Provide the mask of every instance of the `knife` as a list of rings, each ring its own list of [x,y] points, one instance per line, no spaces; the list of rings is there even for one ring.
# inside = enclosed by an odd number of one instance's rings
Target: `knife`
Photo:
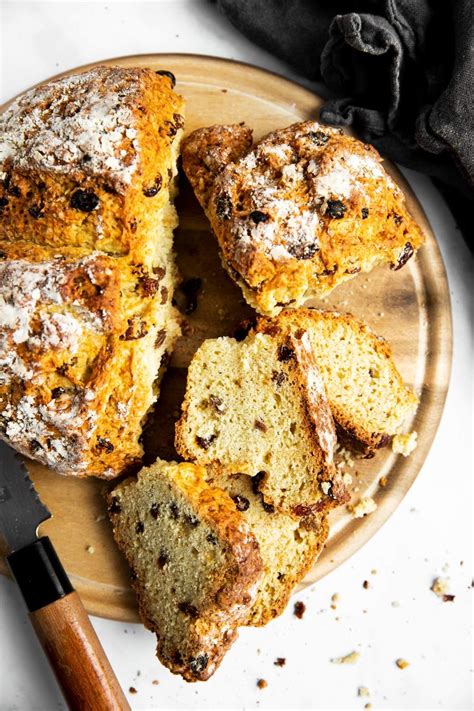
[[[49,538],[45,536],[39,537],[37,533],[40,524],[51,517],[51,513],[41,501],[30,479],[23,463],[10,447],[0,440],[0,536],[5,540],[8,554],[6,559],[25,601],[33,627],[48,658],[70,709],[76,711],[126,711],[130,708],[85,610],[64,569]]]

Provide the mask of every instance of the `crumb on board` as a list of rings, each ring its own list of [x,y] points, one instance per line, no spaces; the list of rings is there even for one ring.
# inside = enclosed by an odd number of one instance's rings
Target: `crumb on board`
[[[409,456],[415,449],[417,445],[417,432],[416,431],[403,435],[394,435],[392,442],[392,450],[394,453],[401,454],[405,457]]]
[[[129,688],[129,693],[132,694],[137,694],[137,691],[135,687],[131,686]]]
[[[360,657],[360,652],[354,651],[341,657],[332,658],[330,661],[335,664],[356,664]]]
[[[93,555],[95,552],[95,548],[91,545],[87,545],[86,548],[86,552],[91,555]]]
[[[279,657],[274,661],[274,665],[280,667],[282,667],[286,665],[286,658]]]
[[[362,585],[364,589],[368,589],[370,585],[368,580],[364,580]]]
[[[267,687],[268,686],[268,682],[264,679],[260,678],[262,679],[258,679],[257,683],[257,687],[260,689],[263,689]]]
[[[398,658],[395,662],[398,668],[403,670],[403,669],[407,668],[410,664],[408,661],[402,658]]]
[[[155,679],[153,680],[152,681],[152,685],[159,685],[160,681],[159,683],[159,680]]]
[[[372,575],[376,575],[377,573],[377,569],[372,569],[371,572]]]
[[[373,512],[377,509],[377,505],[375,501],[370,497],[362,497],[356,504],[347,506],[348,510],[352,513],[353,518],[361,518]]]
[[[433,580],[430,590],[431,589],[439,598],[443,599],[444,596],[448,595],[449,583],[449,579],[447,578],[438,577]]]
[[[368,688],[364,686],[359,686],[358,689],[358,696],[361,697],[368,697],[370,696],[370,692]]]
[[[303,602],[299,601],[296,601],[294,605],[294,610],[293,614],[299,619],[302,619],[306,610],[306,606]]]

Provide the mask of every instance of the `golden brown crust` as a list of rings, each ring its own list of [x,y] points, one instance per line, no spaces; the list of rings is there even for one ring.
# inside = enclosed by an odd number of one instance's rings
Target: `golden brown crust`
[[[136,479],[129,479],[117,486],[108,496],[109,515],[113,525],[115,538],[134,573],[133,585],[138,597],[140,614],[146,627],[157,634],[157,656],[173,673],[182,675],[187,681],[204,681],[210,677],[237,636],[237,626],[245,621],[254,596],[254,591],[262,570],[262,563],[256,538],[226,492],[207,483],[205,469],[190,463],[167,463],[158,461],[152,467],[143,469]],[[152,483],[156,481],[168,483],[172,503],[185,503],[188,511],[192,511],[192,528],[197,531],[203,526],[209,527],[215,544],[225,553],[222,567],[211,579],[203,567],[201,577],[193,582],[194,587],[206,590],[200,607],[176,622],[185,627],[185,637],[180,646],[171,638],[174,620],[159,615],[156,605],[178,616],[183,614],[162,590],[158,600],[159,588],[155,589],[144,578],[144,571],[139,567],[152,550],[159,554],[160,542],[149,539],[147,544],[141,544],[148,524],[147,511],[142,510],[139,498],[140,489],[144,490],[148,510],[151,504],[162,509],[169,502]],[[173,585],[180,589],[180,576],[186,576],[185,559],[173,568]],[[134,533],[138,521],[145,522],[139,533]],[[170,539],[167,543],[170,555],[175,543]],[[155,520],[150,525],[163,525]]]
[[[85,73],[48,83],[16,99],[0,118],[0,436],[21,452],[67,475],[114,477],[138,463],[143,453],[139,438],[144,419],[155,398],[166,358],[180,333],[178,312],[171,305],[176,274],[173,261],[171,231],[178,221],[170,200],[175,190],[176,158],[182,123],[180,98],[172,91],[170,81],[149,70],[101,67]],[[152,177],[160,173],[161,178],[146,195]]]
[[[207,159],[206,139],[211,144],[219,129],[229,145],[238,145],[235,126],[200,129],[199,141],[193,133],[186,139],[183,166],[205,209],[218,240],[224,265],[241,287],[248,302],[261,313],[276,315],[284,305],[298,306],[312,294],[324,294],[361,271],[370,271],[377,263],[389,263],[395,270],[404,265],[423,242],[421,231],[408,212],[401,192],[383,169],[380,156],[374,148],[342,133],[310,120],[272,132],[250,150],[241,145],[241,155],[222,169],[217,159],[218,169],[211,187],[211,172],[207,173],[204,190],[192,173],[193,166]],[[221,141],[216,143],[225,160],[225,148]]]
[[[319,334],[318,325],[327,324],[337,327],[342,325],[350,332],[355,332],[363,340],[390,371],[392,390],[398,390],[403,398],[403,407],[407,414],[415,408],[418,400],[414,392],[407,387],[395,365],[391,349],[386,340],[376,335],[364,322],[349,314],[311,308],[303,308],[295,310],[284,310],[276,318],[258,317],[254,331],[274,335],[291,332],[296,333],[303,331]],[[336,397],[332,397],[330,372],[321,371],[325,384],[330,408],[336,424],[337,438],[364,456],[373,456],[377,449],[389,444],[393,435],[385,432],[371,430],[365,423],[359,420],[356,421]],[[368,370],[367,377],[371,376]]]

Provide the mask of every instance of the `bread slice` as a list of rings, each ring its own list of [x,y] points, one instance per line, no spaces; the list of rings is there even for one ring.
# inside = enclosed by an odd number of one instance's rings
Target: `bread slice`
[[[179,464],[157,461],[153,466],[141,470],[137,479],[129,479],[118,485],[108,496],[109,514],[113,525],[115,540],[125,555],[133,572],[133,585],[137,593],[140,613],[145,625],[157,635],[157,656],[173,673],[180,674],[188,681],[206,680],[212,675],[237,635],[236,629],[247,617],[262,569],[258,543],[231,498],[225,492],[206,483],[204,468],[188,463]]]
[[[404,382],[394,363],[390,347],[384,339],[378,336],[365,324],[349,314],[312,309],[284,310],[276,319],[262,318],[257,319],[256,331],[281,337],[290,333],[297,334],[303,331],[307,334],[325,386],[328,400],[336,425],[338,438],[356,450],[366,455],[373,455],[375,450],[390,443],[392,437],[402,431],[404,421],[413,415],[418,403],[417,395]]]
[[[221,338],[205,341],[198,350],[189,367],[186,392],[181,417],[176,426],[176,449],[182,457],[203,464],[218,464],[229,473],[245,473],[258,478],[258,486],[266,503],[292,515],[305,515],[338,504],[346,499],[345,489],[333,463],[333,449],[336,441],[334,425],[318,370],[309,350],[308,337],[275,337],[262,334],[251,334],[244,342],[238,342],[231,338]]]
[[[100,67],[81,74],[63,78],[33,89],[14,101],[0,117],[0,436],[21,452],[66,475],[114,477],[135,465],[142,457],[141,426],[158,393],[159,380],[180,331],[180,318],[172,303],[177,276],[172,243],[177,217],[172,201],[176,191],[177,157],[182,129],[182,100],[173,90],[169,79],[146,69]]]
[[[305,121],[272,132],[250,148],[251,131],[243,125],[215,126],[199,129],[188,136],[182,146],[183,167],[209,219],[218,241],[224,266],[241,288],[247,302],[262,314],[275,315],[285,306],[298,307],[311,296],[328,294],[334,287],[361,272],[368,272],[379,264],[388,264],[394,270],[401,268],[423,243],[422,232],[408,212],[403,194],[383,168],[381,158],[375,149],[342,132],[313,121]]]
[[[208,480],[214,485],[223,488],[231,497],[257,539],[263,564],[263,574],[258,584],[255,600],[246,621],[246,625],[259,626],[264,625],[283,612],[295,587],[314,564],[321,551],[329,533],[327,514],[323,513],[300,519],[279,512],[264,502],[262,495],[255,487],[255,479],[243,474],[228,475],[212,467],[208,471]]]

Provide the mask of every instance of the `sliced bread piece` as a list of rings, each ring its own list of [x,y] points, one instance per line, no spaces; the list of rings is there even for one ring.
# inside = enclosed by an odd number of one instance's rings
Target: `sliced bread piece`
[[[206,680],[210,677],[237,636],[236,628],[246,620],[253,602],[262,567],[258,544],[248,525],[228,494],[206,482],[204,468],[188,463],[175,464],[158,460],[152,467],[142,469],[137,479],[127,479],[111,492],[108,499],[110,517],[116,542],[125,555],[133,572],[133,585],[138,597],[140,614],[145,625],[157,635],[157,656],[173,673],[180,674],[188,681]]]
[[[208,476],[213,485],[223,488],[231,497],[245,520],[249,525],[258,542],[263,564],[263,575],[259,582],[254,603],[250,611],[246,624],[254,626],[264,625],[283,612],[295,587],[314,564],[323,547],[329,532],[327,515],[323,513],[300,519],[279,512],[264,502],[262,495],[255,486],[256,479],[243,474],[228,475],[215,468],[210,468]]]
[[[390,347],[384,339],[378,336],[365,324],[349,314],[312,309],[284,310],[277,318],[258,318],[256,331],[275,336],[303,332],[307,334],[324,383],[329,404],[336,423],[338,438],[357,451],[370,456],[379,448],[389,444],[393,436],[401,432],[405,420],[413,415],[418,403],[418,398],[411,388],[405,385],[394,363]]]
[[[189,366],[186,392],[181,417],[176,426],[176,449],[182,457],[203,464],[220,464],[227,473],[245,473],[258,478],[258,487],[267,503],[284,512],[299,516],[337,505],[346,499],[345,487],[333,464],[333,451],[336,440],[334,425],[320,376],[311,352],[307,336],[274,337],[266,334],[250,334],[243,343],[227,337],[204,341]]]

